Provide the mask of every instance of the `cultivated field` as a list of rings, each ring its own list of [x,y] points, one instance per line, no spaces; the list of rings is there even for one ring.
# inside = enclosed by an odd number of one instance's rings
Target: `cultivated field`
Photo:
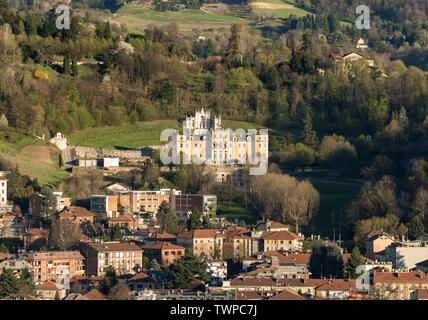
[[[240,19],[235,17],[209,12],[198,9],[184,9],[176,12],[170,11],[163,12],[155,11],[151,5],[137,4],[123,6],[110,17],[106,18],[107,20],[121,24],[126,24],[129,32],[138,33],[143,33],[149,24],[166,25],[175,22],[180,30],[190,30],[196,28],[203,30],[215,28],[219,28],[230,27],[230,25],[239,21]]]
[[[291,0],[258,0],[253,2],[250,2],[250,6],[260,15],[268,17],[276,17],[287,18],[291,15],[301,16],[305,16],[312,13],[297,7],[295,1]]]

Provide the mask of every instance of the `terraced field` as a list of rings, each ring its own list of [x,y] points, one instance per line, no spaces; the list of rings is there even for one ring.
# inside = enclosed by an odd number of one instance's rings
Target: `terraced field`
[[[298,16],[306,16],[307,14],[311,14],[310,12],[300,8],[296,5],[295,1],[291,0],[255,0],[257,1],[250,2],[250,6],[260,15],[268,17],[272,17],[289,18],[290,14]]]

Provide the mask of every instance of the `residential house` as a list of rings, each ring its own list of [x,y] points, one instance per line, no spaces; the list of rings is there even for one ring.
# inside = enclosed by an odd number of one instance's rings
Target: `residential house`
[[[190,212],[194,209],[196,209],[204,215],[202,216],[207,216],[211,218],[215,217],[217,205],[217,196],[210,194],[173,194],[171,198],[171,209],[175,212]]]
[[[303,237],[295,234],[289,231],[263,231],[259,237],[259,239],[261,251],[271,251],[280,250],[293,251],[297,251],[301,249]],[[255,237],[257,238],[257,234]]]
[[[409,270],[416,267],[416,264],[424,261],[428,259],[428,246],[410,246],[406,244],[398,244],[396,245],[391,245],[385,248],[385,261],[391,261],[394,269],[402,269]]]
[[[66,208],[62,211],[58,215],[60,223],[64,221],[69,221],[80,224],[81,225],[87,224],[92,225],[94,222],[94,213],[93,213],[82,207],[75,206],[71,206]]]
[[[394,241],[394,237],[381,230],[373,230],[365,236],[365,242],[366,256],[373,260],[377,259],[376,256],[383,253],[386,247],[390,246]]]
[[[418,289],[413,292],[412,292],[411,296],[411,300],[428,300],[428,289]]]
[[[94,289],[101,290],[103,285],[104,276],[75,276],[69,279],[70,288],[69,291],[72,293],[85,294],[89,292]]]
[[[131,217],[130,216],[125,214],[126,215],[122,215],[115,217],[109,219],[108,222],[109,227],[113,227],[113,226],[117,225],[122,229],[126,229],[134,231],[137,230],[138,226],[138,219]]]
[[[125,184],[116,182],[105,186],[104,188],[113,192],[122,191],[130,191],[131,189],[130,187]]]
[[[316,293],[316,298],[320,299],[347,300],[351,294],[351,290],[356,288],[356,279],[329,279],[326,283],[322,284],[315,289]]]
[[[288,226],[281,223],[277,222],[267,219],[268,220],[258,221],[257,223],[256,230],[261,231],[289,231],[289,227]]]
[[[357,62],[363,60],[361,61],[366,61],[369,66],[373,68],[375,60],[373,56],[369,54],[364,54],[355,52],[351,52],[346,54],[338,53],[340,54],[334,53],[330,54],[330,58],[332,59],[334,63],[343,62],[346,64],[349,64]]]
[[[159,282],[155,279],[143,272],[141,272],[128,279],[128,280],[126,284],[130,291],[131,291],[131,295],[137,295],[139,291],[141,291],[149,289],[158,289],[159,287]]]
[[[154,259],[162,266],[167,266],[173,263],[177,259],[185,255],[185,248],[181,246],[176,245],[169,242],[159,242],[153,244],[147,245],[142,247],[143,252],[143,256],[148,258],[150,261]]]
[[[61,301],[66,295],[66,288],[63,286],[59,284],[55,283],[51,281],[47,281],[38,285],[36,288],[36,295],[42,299],[43,300],[54,300],[57,296]]]
[[[71,206],[71,199],[72,198],[63,196],[63,192],[53,192],[57,202],[57,206],[56,207],[57,211],[60,211],[67,207]]]
[[[86,271],[88,276],[97,275],[95,276],[105,275],[108,267],[113,265],[118,275],[129,274],[135,273],[134,269],[137,267],[142,265],[142,250],[137,245],[125,242],[104,242],[102,243],[88,243],[82,250],[83,255],[86,257]]]

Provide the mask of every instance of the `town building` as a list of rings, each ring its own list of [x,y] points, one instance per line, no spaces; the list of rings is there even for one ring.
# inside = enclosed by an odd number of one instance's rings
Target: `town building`
[[[193,230],[177,236],[177,244],[189,250],[190,253],[200,257],[204,257],[208,259],[217,259],[223,257],[223,239],[225,238],[224,231],[217,229],[200,229],[198,230]]]
[[[156,233],[146,237],[144,240],[145,245],[156,244],[154,243],[161,242],[169,242],[173,244],[176,244],[177,242],[177,237],[174,235],[166,233]]]
[[[139,292],[146,290],[155,289],[160,289],[159,286],[159,282],[155,279],[143,272],[141,272],[132,277],[132,278],[128,279],[126,284],[129,289],[131,293],[131,295],[138,295],[138,291]]]
[[[167,266],[173,263],[177,259],[181,258],[185,253],[185,248],[181,246],[176,245],[169,242],[158,242],[158,243],[147,245],[142,247],[143,252],[143,256],[148,258],[151,262],[154,258],[161,266]]]
[[[205,261],[207,262],[208,267],[207,271],[210,277],[210,285],[213,286],[220,286],[222,285],[224,280],[227,279],[228,269],[227,265],[227,261],[219,259],[213,259]]]
[[[360,61],[365,61],[371,67],[373,67],[375,61],[373,56],[369,54],[365,54],[354,52],[350,52],[346,54],[338,53],[339,54],[335,53],[330,54],[330,58],[332,59],[334,63],[342,62],[346,65],[347,65]]]
[[[45,229],[34,228],[29,230],[25,233],[25,244],[27,248],[37,241],[41,241],[46,244],[48,243],[49,234],[49,230]]]
[[[142,250],[137,245],[125,242],[104,242],[100,243],[89,243],[81,250],[86,259],[86,274],[89,276],[97,275],[95,276],[105,275],[108,267],[113,266],[118,275],[129,274],[135,273],[134,269],[137,267],[141,267],[142,263]]]
[[[13,272],[15,276],[20,277],[22,273],[25,269],[30,272],[34,271],[33,270],[33,266],[26,261],[15,258],[14,259],[13,254],[10,258],[0,261],[0,274],[2,274],[4,269],[11,269]]]
[[[380,272],[373,270],[370,275],[371,277],[371,283],[373,287],[373,291],[376,296],[383,300],[410,300],[417,289],[428,289],[428,275],[419,271],[403,272]]]
[[[63,192],[53,192],[57,202],[57,208],[56,206],[57,211],[60,211],[67,207],[71,206],[71,199],[72,198],[63,196]]]
[[[29,263],[33,267],[34,277],[34,281],[38,284],[48,281],[54,281],[61,277],[63,278],[77,276],[82,276],[85,274],[84,261],[84,257],[77,251],[48,251],[46,252],[31,252],[23,254],[17,258],[19,260],[23,260]]]
[[[382,230],[374,230],[369,233],[365,236],[365,240],[366,256],[371,259],[375,260],[377,255],[384,254],[384,249],[394,242],[394,237],[388,234]]]
[[[91,226],[94,222],[94,213],[93,213],[82,207],[74,206],[73,206],[65,208],[63,211],[60,212],[58,216],[60,223],[64,221],[69,221],[80,224],[80,225],[85,224],[91,224]]]
[[[117,225],[122,229],[126,229],[134,231],[137,230],[138,226],[138,219],[131,217],[130,216],[125,214],[126,215],[122,215],[115,217],[109,219],[108,222],[109,227],[113,227]]]
[[[66,288],[63,286],[59,284],[55,283],[51,281],[47,281],[38,285],[36,288],[36,295],[43,300],[55,300],[56,297],[60,300],[62,300],[66,295]]]
[[[204,215],[202,216],[207,216],[211,218],[215,217],[217,206],[217,196],[210,194],[173,194],[171,201],[171,209],[175,212],[190,212],[194,209],[196,209]]]

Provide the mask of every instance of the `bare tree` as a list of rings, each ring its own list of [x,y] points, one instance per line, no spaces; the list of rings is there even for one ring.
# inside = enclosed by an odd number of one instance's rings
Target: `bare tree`
[[[82,230],[78,224],[68,220],[61,221],[57,220],[51,229],[49,237],[49,247],[53,248],[57,248],[65,250],[71,247],[75,244],[81,239],[83,234]]]

